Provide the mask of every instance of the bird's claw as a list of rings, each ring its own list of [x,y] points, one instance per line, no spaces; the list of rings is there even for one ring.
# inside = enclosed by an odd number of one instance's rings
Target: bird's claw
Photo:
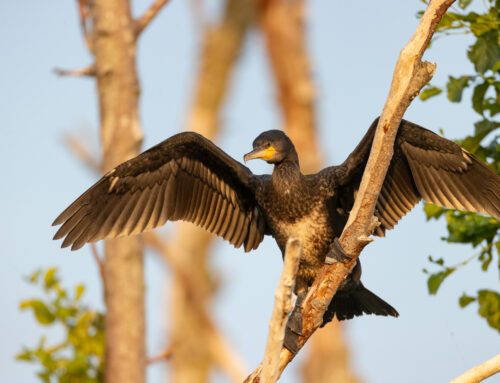
[[[287,349],[294,354],[296,354],[298,350],[298,343],[299,337],[304,336],[302,332],[302,308],[297,306],[296,306],[294,310],[290,316],[287,323],[283,345]]]
[[[338,237],[336,237],[331,245],[328,253],[325,259],[325,263],[330,265],[336,262],[345,263],[353,259],[349,256],[344,250],[340,244]]]
[[[297,294],[297,298],[294,309],[291,314],[288,320],[285,331],[285,335],[283,345],[287,349],[294,354],[296,354],[299,348],[298,343],[299,337],[303,337],[302,328],[303,324],[302,315],[302,304],[306,296],[307,291],[302,291]]]

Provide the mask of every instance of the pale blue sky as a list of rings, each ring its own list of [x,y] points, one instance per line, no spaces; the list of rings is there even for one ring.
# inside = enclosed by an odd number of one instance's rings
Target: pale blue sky
[[[78,130],[93,142],[98,143],[98,114],[94,80],[56,77],[52,72],[53,67],[78,68],[90,64],[80,32],[75,1],[0,1],[0,133],[0,160],[4,186],[0,188],[0,236],[2,243],[0,282],[2,313],[0,320],[0,380],[6,382],[36,382],[32,366],[12,359],[23,344],[33,346],[45,330],[36,325],[31,315],[17,310],[19,300],[39,294],[21,279],[35,268],[58,265],[65,285],[84,282],[88,290],[86,298],[93,307],[102,307],[100,282],[88,246],[73,254],[51,240],[55,230],[49,225],[57,214],[97,179],[61,144],[65,134]],[[463,291],[473,293],[479,288],[498,288],[498,275],[493,266],[488,274],[479,272],[475,262],[446,281],[436,298],[428,296],[422,268],[428,267],[427,256],[445,257],[450,263],[459,263],[473,252],[469,247],[445,244],[439,239],[445,232],[443,223],[426,223],[420,205],[383,239],[378,239],[362,253],[364,284],[399,310],[399,319],[367,316],[350,321],[347,330],[354,368],[365,382],[443,382],[498,352],[498,334],[477,316],[475,305],[461,311],[456,300]],[[418,1],[313,1],[309,5],[307,28],[314,80],[317,86],[318,125],[326,164],[339,164],[356,145],[375,116],[380,113],[387,94],[397,56],[417,25],[415,14],[422,4]],[[199,26],[194,24],[189,1],[173,0],[139,40],[138,63],[142,88],[141,118],[146,148],[183,129],[196,67]],[[224,282],[216,302],[217,323],[252,370],[262,357],[275,288],[281,268],[280,251],[270,238],[253,253],[246,254],[219,240],[213,254],[213,266]],[[274,90],[261,36],[253,31],[236,70],[227,105],[222,114],[223,134],[218,142],[226,152],[240,160],[250,148],[253,138],[264,130],[279,127]],[[425,103],[414,101],[405,117],[435,131],[442,128],[448,137],[459,137],[470,131],[475,118],[466,95],[464,104],[450,104],[443,99]],[[168,342],[164,333],[168,323],[165,274],[162,263],[152,255],[146,257],[148,348],[150,355],[161,351]],[[471,70],[464,53],[464,36],[439,40],[425,58],[438,64],[434,83],[443,84],[448,74],[461,74]],[[281,378],[285,382],[295,382],[300,356]],[[159,365],[148,370],[149,382],[159,381],[164,370]],[[269,166],[255,162],[249,165],[256,172],[270,172]],[[147,7],[150,1],[138,0],[133,3],[137,14]],[[208,8],[216,9],[219,1],[205,0]],[[48,332],[55,343],[59,334]]]

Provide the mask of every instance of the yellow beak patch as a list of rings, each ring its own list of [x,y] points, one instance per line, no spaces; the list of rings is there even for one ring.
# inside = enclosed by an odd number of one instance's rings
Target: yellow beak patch
[[[274,155],[276,151],[276,149],[271,145],[263,149],[258,148],[249,153],[245,154],[244,159],[245,162],[252,159],[257,159],[270,160]]]

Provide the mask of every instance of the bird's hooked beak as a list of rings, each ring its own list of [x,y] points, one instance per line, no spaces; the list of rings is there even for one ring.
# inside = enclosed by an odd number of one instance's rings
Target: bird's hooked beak
[[[274,155],[276,151],[276,149],[271,145],[267,146],[267,144],[265,147],[261,147],[257,148],[250,152],[244,155],[244,160],[245,164],[248,160],[257,159],[262,159],[266,161],[271,160]]]

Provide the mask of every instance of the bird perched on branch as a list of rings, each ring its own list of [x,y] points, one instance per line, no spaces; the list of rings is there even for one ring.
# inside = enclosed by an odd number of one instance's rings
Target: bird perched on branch
[[[325,261],[345,261],[351,258],[343,252],[338,242],[353,204],[369,154],[377,124],[376,120],[355,149],[341,165],[328,167],[315,174],[305,175],[300,172],[298,155],[291,140],[280,130],[270,130],[261,134],[253,141],[253,150],[244,156],[244,160],[262,159],[275,166],[271,175],[255,175],[245,166],[231,157],[201,135],[191,132],[177,134],[108,172],[57,217],[53,225],[62,224],[53,239],[64,238],[62,247],[70,246],[74,251],[89,242],[139,233],[163,225],[166,221],[182,220],[192,222],[248,251],[258,248],[265,235],[272,235],[284,255],[287,238],[299,238],[303,247],[295,288],[298,307]],[[454,143],[403,119],[396,137],[393,156],[376,205],[376,215],[381,223],[374,234],[381,236],[395,225],[421,199],[449,208],[479,212],[500,219],[500,177],[471,154]],[[359,261],[350,276],[341,286],[324,316],[324,324],[336,316],[340,321],[364,314],[399,316],[394,308],[364,287],[360,280],[361,269]],[[285,345],[293,351],[296,337],[302,328],[300,310],[295,310],[289,322]]]

